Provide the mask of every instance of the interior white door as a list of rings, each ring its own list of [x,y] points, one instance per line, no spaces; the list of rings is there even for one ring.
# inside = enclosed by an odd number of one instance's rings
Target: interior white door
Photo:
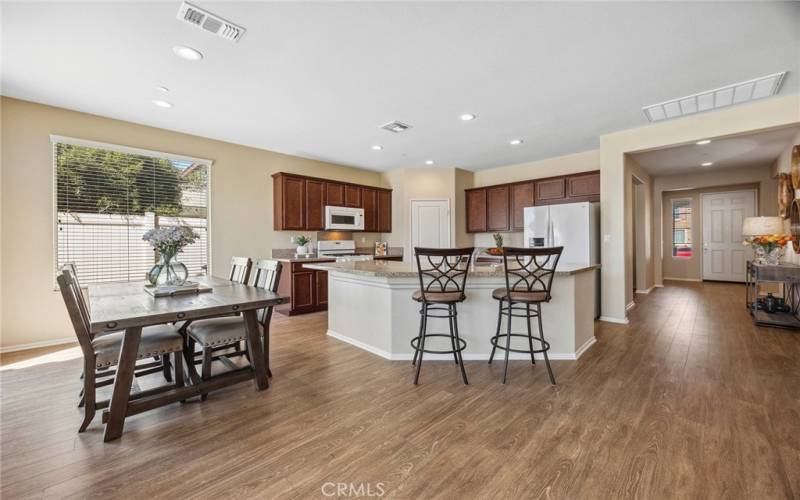
[[[435,248],[446,248],[450,246],[450,225],[449,200],[411,200],[411,243],[412,253],[414,247]]]
[[[701,198],[703,217],[703,280],[710,280],[745,282],[746,262],[750,257],[751,250],[743,244],[742,227],[744,218],[754,216],[756,199],[755,192],[751,190],[703,194]]]

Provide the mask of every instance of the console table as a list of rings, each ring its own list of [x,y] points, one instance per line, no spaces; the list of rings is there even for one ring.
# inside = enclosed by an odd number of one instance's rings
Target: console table
[[[800,309],[800,291],[798,287],[800,283],[800,265],[782,263],[777,265],[759,264],[748,260],[746,276],[746,303],[756,324],[761,325],[800,329],[800,320],[797,315]],[[783,299],[790,308],[790,312],[778,312],[770,313],[758,307],[758,292],[760,283],[781,283],[783,287]]]

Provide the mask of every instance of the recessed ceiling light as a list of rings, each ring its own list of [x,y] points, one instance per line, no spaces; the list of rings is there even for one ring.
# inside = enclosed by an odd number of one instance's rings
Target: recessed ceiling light
[[[703,162],[701,165],[701,166],[706,167],[713,165],[713,162]]]
[[[712,141],[707,139],[705,140],[698,141],[697,140],[696,145],[706,145],[710,143]]]
[[[379,151],[383,149],[384,148],[380,145],[373,145],[371,148],[372,150]]]
[[[161,92],[169,92],[169,88],[168,88],[164,86],[157,86],[156,89],[157,90]]]
[[[469,113],[466,113],[459,116],[462,121],[470,121],[475,119],[477,115]]]
[[[173,52],[178,56],[187,60],[193,61],[197,61],[203,59],[203,54],[197,50],[193,48],[185,46],[178,45],[173,47]]]
[[[174,105],[166,101],[160,100],[153,100],[152,103],[157,106],[163,108],[170,108]]]
[[[523,140],[519,139],[514,139],[509,141],[509,143],[512,145],[519,145],[523,143]]]
[[[425,163],[426,165],[430,165],[434,164],[434,161],[432,160],[426,160]]]

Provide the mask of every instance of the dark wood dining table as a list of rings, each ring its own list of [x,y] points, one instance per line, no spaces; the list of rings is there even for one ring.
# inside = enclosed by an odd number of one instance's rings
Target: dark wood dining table
[[[102,415],[106,424],[104,442],[121,437],[126,417],[252,378],[257,391],[267,389],[269,385],[267,373],[269,356],[268,339],[262,342],[257,316],[258,309],[287,303],[289,298],[264,289],[209,276],[204,276],[191,279],[212,288],[210,292],[186,294],[155,298],[146,291],[142,282],[97,284],[89,286],[88,293],[90,316],[90,329],[93,335],[111,331],[124,331],[109,410]],[[232,371],[204,380],[194,380],[192,384],[184,387],[168,387],[144,391],[135,395],[130,394],[142,331],[147,326],[229,315],[240,312],[246,331],[250,362],[249,369]]]

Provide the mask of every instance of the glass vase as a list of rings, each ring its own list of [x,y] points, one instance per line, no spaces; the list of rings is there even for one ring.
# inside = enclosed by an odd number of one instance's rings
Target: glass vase
[[[784,247],[778,246],[769,251],[766,247],[757,244],[754,249],[755,251],[755,262],[764,265],[778,265],[784,253]]]
[[[184,264],[178,261],[175,255],[161,254],[161,258],[159,263],[153,266],[148,273],[147,278],[151,285],[157,286],[161,285],[174,286],[178,286],[182,285],[187,281],[188,275],[188,270]]]

